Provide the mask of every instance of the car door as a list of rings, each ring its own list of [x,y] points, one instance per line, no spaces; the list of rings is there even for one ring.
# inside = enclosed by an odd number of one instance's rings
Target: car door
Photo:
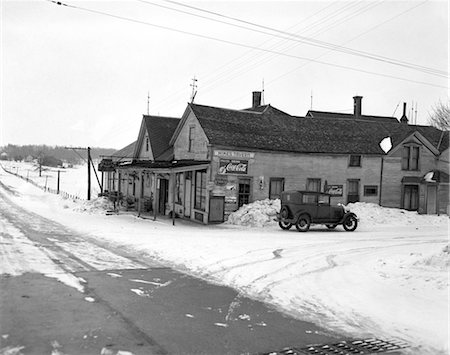
[[[330,196],[320,194],[318,197],[317,213],[317,217],[316,217],[318,221],[326,221],[330,220],[331,216],[330,200]]]

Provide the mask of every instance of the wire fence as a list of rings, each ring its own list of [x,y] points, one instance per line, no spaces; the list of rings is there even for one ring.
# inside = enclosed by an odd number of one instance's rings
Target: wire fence
[[[5,166],[1,165],[2,169],[6,172],[15,176],[33,185],[46,192],[63,196],[64,198],[76,200],[86,200],[75,194],[64,191],[48,187],[44,185],[45,186],[43,186],[37,182],[27,176],[20,175],[17,171],[15,172],[8,170]]]

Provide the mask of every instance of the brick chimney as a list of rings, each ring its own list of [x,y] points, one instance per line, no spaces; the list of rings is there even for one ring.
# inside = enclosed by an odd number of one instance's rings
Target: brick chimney
[[[404,124],[408,124],[409,121],[406,115],[406,105],[407,105],[405,101],[403,104],[403,114],[400,120],[400,122]]]
[[[359,118],[361,115],[362,110],[362,106],[361,102],[363,97],[361,96],[355,96],[353,97],[354,101],[354,116],[355,118]]]
[[[253,92],[252,103],[252,108],[255,108],[261,105],[261,97],[262,93],[259,91],[255,91]]]

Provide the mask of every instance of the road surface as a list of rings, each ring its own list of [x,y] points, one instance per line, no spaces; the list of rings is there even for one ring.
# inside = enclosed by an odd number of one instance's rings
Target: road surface
[[[338,337],[312,324],[293,319],[257,301],[249,299],[230,288],[214,285],[158,264],[144,255],[133,255],[85,235],[80,235],[62,225],[33,213],[13,203],[0,182],[0,253],[1,257],[0,294],[0,355],[25,354],[79,355],[88,354],[108,355],[125,354],[221,354],[264,353],[289,347],[298,347],[336,341]]]

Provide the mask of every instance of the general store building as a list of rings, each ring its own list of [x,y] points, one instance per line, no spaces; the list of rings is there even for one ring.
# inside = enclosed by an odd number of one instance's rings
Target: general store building
[[[404,199],[406,180],[395,172],[394,156],[386,156],[379,143],[388,136],[392,141],[393,149],[405,143],[405,139],[418,130],[392,117],[362,115],[361,103],[362,97],[354,97],[354,114],[341,114],[329,112],[309,111],[305,117],[292,116],[269,105],[261,105],[261,92],[254,92],[251,107],[242,111],[201,105],[189,103],[181,119],[150,116],[144,116],[132,161],[117,166],[116,172],[125,177],[129,196],[136,200],[139,211],[148,210],[158,214],[168,214],[174,211],[177,216],[205,223],[223,222],[229,214],[245,204],[256,200],[278,198],[283,190],[304,189],[332,193],[332,203],[368,202],[406,208],[402,203]],[[423,155],[422,169],[416,175],[421,179],[425,170],[437,167],[436,154],[431,165],[426,165],[427,157]],[[425,132],[426,137],[430,135],[433,129]],[[143,208],[142,201],[147,201],[147,207]],[[385,199],[383,192],[390,195]]]

